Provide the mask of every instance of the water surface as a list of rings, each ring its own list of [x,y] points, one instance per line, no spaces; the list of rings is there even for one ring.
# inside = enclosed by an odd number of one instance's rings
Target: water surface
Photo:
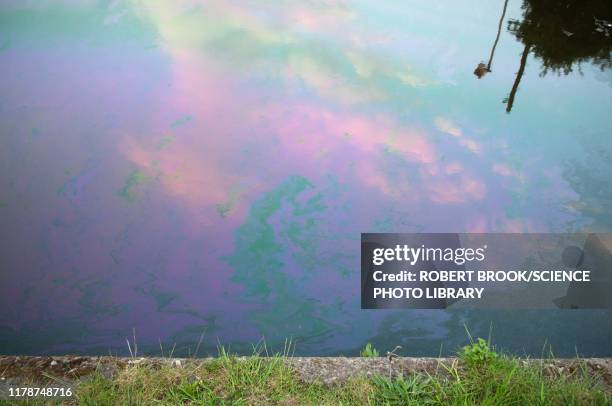
[[[509,0],[490,68],[479,80],[473,73],[479,63],[488,64],[504,3],[500,1],[466,0],[428,4],[418,1],[253,1],[249,0],[169,1],[6,1],[0,7],[0,353],[127,353],[126,337],[136,337],[140,351],[157,354],[175,346],[175,354],[214,353],[218,342],[245,353],[262,337],[275,349],[292,337],[299,355],[355,354],[368,340],[383,351],[402,344],[404,355],[435,355],[451,352],[467,340],[464,324],[476,335],[488,335],[492,325],[494,342],[512,352],[539,355],[547,342],[556,355],[612,356],[612,311],[495,311],[439,310],[360,311],[359,241],[361,232],[612,232],[612,119],[612,73],[604,65],[611,48],[606,19],[586,32],[520,32],[520,22],[528,21],[519,1]],[[601,16],[611,14],[607,2],[593,2]]]

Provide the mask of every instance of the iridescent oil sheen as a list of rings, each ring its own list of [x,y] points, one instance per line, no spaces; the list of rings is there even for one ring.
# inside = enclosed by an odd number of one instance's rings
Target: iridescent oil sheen
[[[466,342],[465,326],[474,335],[492,335],[494,343],[512,351],[538,355],[547,342],[556,355],[612,355],[612,311],[360,310],[360,232],[612,232],[612,73],[585,61],[570,72],[543,73],[543,61],[507,28],[507,21],[524,19],[520,1],[509,1],[489,73],[474,76],[474,67],[488,63],[504,2],[477,0],[426,2],[311,0],[34,1],[10,0],[0,6],[0,353],[127,353],[126,337],[135,335],[140,350],[154,355],[176,346],[175,354],[214,354],[219,343],[246,354],[262,337],[275,350],[292,338],[298,355],[355,354],[369,340],[382,350],[402,344],[404,355],[444,355]]]

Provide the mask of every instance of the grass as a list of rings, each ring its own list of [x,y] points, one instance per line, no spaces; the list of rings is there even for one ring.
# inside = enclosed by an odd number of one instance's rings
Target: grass
[[[318,383],[305,383],[299,380],[295,372],[285,361],[289,351],[269,356],[265,347],[254,348],[253,356],[239,357],[230,354],[221,347],[217,358],[206,362],[190,362],[179,368],[171,366],[170,363],[132,365],[120,371],[111,380],[98,373],[76,386],[76,395],[72,402],[84,405],[108,405],[112,404],[141,405],[153,404],[160,405],[190,404],[197,405],[248,405],[252,404],[313,405],[548,405],[611,405],[612,398],[604,392],[597,379],[580,369],[569,375],[548,371],[546,363],[530,362],[495,352],[488,341],[479,339],[458,351],[458,361],[448,365],[442,365],[438,374],[432,375],[423,373],[392,379],[381,376],[352,378],[345,382],[331,387]],[[370,344],[367,357],[378,352]]]
[[[458,356],[460,363],[441,365],[448,378],[426,374],[416,374],[406,378],[402,377],[393,380],[382,377],[374,377],[373,381],[379,402],[383,404],[424,405],[612,405],[612,398],[604,392],[596,377],[590,376],[583,368],[570,375],[564,375],[549,369],[545,363],[525,360],[496,353],[491,347],[489,342],[482,338],[459,350]]]
[[[379,357],[380,355],[378,351],[374,348],[370,342],[368,342],[364,348],[360,353],[361,358],[362,357]]]
[[[221,347],[217,358],[211,361],[197,364],[188,363],[184,368],[176,368],[169,365],[162,365],[157,368],[149,366],[132,367],[122,371],[116,378],[109,380],[98,375],[78,388],[76,400],[78,404],[89,405],[112,404],[160,404],[165,405],[188,404],[198,405],[305,404],[367,404],[371,399],[368,383],[365,379],[356,379],[338,388],[330,389],[320,384],[305,384],[297,379],[295,371],[285,363],[286,354],[276,354],[272,356],[264,356],[258,351],[248,357],[238,357],[228,353]]]

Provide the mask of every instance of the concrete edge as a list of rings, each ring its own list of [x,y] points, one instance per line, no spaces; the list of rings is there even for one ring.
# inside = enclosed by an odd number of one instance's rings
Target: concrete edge
[[[97,371],[110,378],[119,371],[132,365],[146,365],[153,366],[168,365],[172,367],[181,368],[200,363],[209,362],[215,358],[176,358],[138,357],[128,358],[105,356],[0,356],[0,383],[17,382],[44,381],[52,378],[69,383],[83,379]],[[327,385],[331,385],[343,382],[352,377],[380,375],[393,377],[418,373],[427,373],[433,375],[447,374],[444,366],[462,367],[457,358],[413,357],[400,357],[390,360],[384,357],[372,358],[348,357],[288,357],[284,359],[296,372],[304,382],[319,382]],[[591,358],[573,359],[523,359],[524,364],[542,363],[545,371],[553,376],[571,375],[584,369],[590,374],[600,376],[607,390],[612,390],[612,358]],[[241,360],[247,357],[236,357]]]

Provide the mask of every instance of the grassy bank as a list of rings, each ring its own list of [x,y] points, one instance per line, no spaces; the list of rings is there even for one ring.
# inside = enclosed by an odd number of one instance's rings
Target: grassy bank
[[[327,404],[332,405],[377,404],[437,404],[442,405],[455,404],[534,405],[587,404],[605,405],[612,404],[612,398],[606,394],[596,376],[589,375],[584,368],[562,373],[546,367],[544,363],[532,362],[497,354],[483,339],[459,351],[457,362],[441,366],[436,374],[423,373],[392,379],[386,376],[356,377],[330,387],[317,383],[303,383],[282,355],[263,357],[258,354],[244,358],[235,357],[221,349],[219,356],[212,361],[189,363],[177,367],[170,364],[148,365],[131,365],[118,371],[111,379],[97,373],[79,383],[72,402],[85,405],[130,404],[188,404],[211,405],[236,404]],[[374,356],[379,354],[371,346],[361,354]]]

